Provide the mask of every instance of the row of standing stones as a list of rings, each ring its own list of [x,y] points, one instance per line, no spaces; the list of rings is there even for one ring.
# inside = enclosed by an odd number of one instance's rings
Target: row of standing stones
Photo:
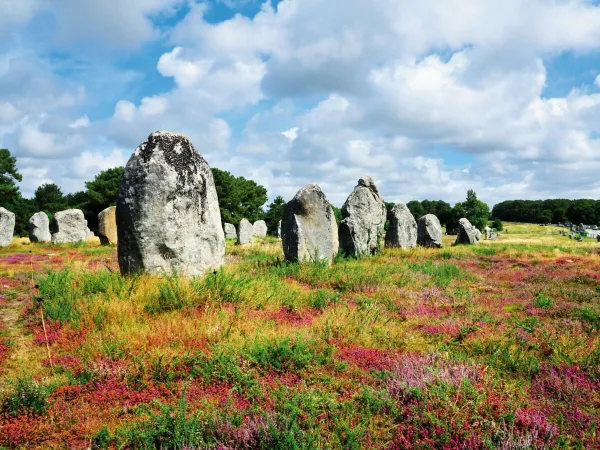
[[[237,228],[231,224],[222,225],[216,189],[210,167],[186,136],[166,131],[160,131],[151,134],[135,151],[126,165],[118,190],[116,207],[107,208],[99,214],[99,235],[103,243],[117,243],[118,261],[122,274],[144,272],[159,274],[176,272],[190,276],[198,275],[220,267],[224,262],[226,238],[236,238],[238,244],[249,244],[255,236],[264,237],[268,231],[265,221],[250,222],[243,218]],[[343,255],[357,257],[375,254],[380,251],[387,214],[384,201],[372,179],[364,175],[342,207],[342,222],[337,226],[333,209],[318,184],[304,186],[285,206],[283,218],[279,225],[285,259],[292,262],[325,261],[331,263],[341,249]],[[385,236],[385,247],[410,249],[418,246],[442,248],[442,228],[436,216],[429,213],[416,221],[404,203],[397,203],[391,211],[389,228]],[[56,213],[51,225],[45,213],[37,213],[30,220],[31,241],[76,242],[85,240],[91,235],[81,210],[68,210]],[[0,245],[9,245],[14,229],[15,215],[0,207]],[[462,218],[456,243],[475,244],[482,234]]]

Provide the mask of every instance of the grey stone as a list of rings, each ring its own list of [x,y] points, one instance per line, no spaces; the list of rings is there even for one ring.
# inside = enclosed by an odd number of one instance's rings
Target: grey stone
[[[242,245],[251,244],[253,237],[253,227],[251,223],[247,219],[243,218],[240,222],[237,229],[237,244]]]
[[[485,232],[485,239],[487,240],[491,240],[492,230],[493,229],[488,226],[486,226],[484,230]]]
[[[333,209],[318,184],[314,183],[306,186],[299,191],[292,200],[285,205],[283,219],[281,223],[282,242],[284,254],[286,261],[313,261],[322,260],[331,263],[338,253],[339,246],[337,226]]]
[[[264,220],[260,220],[253,223],[253,234],[255,237],[259,237],[263,238],[266,237],[267,233],[267,226],[265,221]]]
[[[235,239],[237,238],[237,234],[236,229],[234,225],[230,223],[225,223],[224,226],[225,239]]]
[[[392,209],[389,218],[389,227],[386,234],[385,243],[387,248],[394,248],[411,249],[417,246],[417,223],[406,204],[399,202]]]
[[[116,245],[118,242],[118,237],[116,219],[116,206],[112,206],[105,209],[98,214],[98,232],[100,241],[102,245]]]
[[[476,244],[478,241],[477,234],[478,230],[471,224],[469,220],[465,218],[461,218],[459,221],[458,233],[457,238],[455,244]]]
[[[383,199],[371,177],[363,176],[342,207],[342,221],[339,228],[340,247],[345,255],[357,257],[376,254],[380,250],[387,213]]]
[[[15,214],[0,206],[0,247],[8,246],[11,242],[13,238],[14,231],[16,218]]]
[[[419,219],[417,223],[418,230],[417,235],[417,242],[419,246],[428,247],[435,247],[440,248],[443,246],[442,239],[442,227],[437,217],[432,214],[427,214]]]
[[[476,228],[474,228],[475,236],[477,241],[479,242],[481,239],[482,238],[482,234],[480,230]]]
[[[43,212],[36,212],[29,220],[29,238],[31,242],[51,242],[50,221],[47,214]]]
[[[82,211],[78,209],[70,209],[55,213],[50,228],[52,235],[51,240],[54,244],[82,242],[86,240],[88,236],[87,224]]]
[[[118,236],[118,259],[122,274],[143,272],[162,274],[175,272],[188,276],[194,276],[219,267],[224,263],[225,241],[218,201],[212,173],[207,163],[186,136],[166,131],[152,133],[135,151],[126,165],[118,190],[116,216]]]
[[[281,232],[282,228],[282,221],[281,219],[278,223],[277,235],[279,239],[280,238],[282,237],[282,230]]]

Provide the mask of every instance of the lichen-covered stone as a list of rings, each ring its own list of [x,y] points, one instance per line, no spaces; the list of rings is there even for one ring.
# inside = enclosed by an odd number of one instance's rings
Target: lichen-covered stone
[[[51,223],[50,230],[52,234],[51,240],[53,244],[70,243],[74,243],[86,241],[88,237],[88,232],[87,223],[81,210],[77,209],[68,209],[70,210],[60,211],[54,214],[54,217]]]
[[[98,236],[102,245],[116,245],[118,242],[118,237],[116,219],[116,206],[112,206],[105,209],[98,214]]]
[[[47,214],[44,212],[36,212],[29,220],[29,238],[31,242],[51,242],[50,221]]]
[[[240,222],[237,229],[237,244],[242,245],[250,244],[252,242],[254,230],[252,225],[247,219],[243,218]]]
[[[0,206],[0,247],[8,246],[11,242],[13,238],[14,230],[15,226],[16,218],[15,214]]]
[[[256,237],[264,238],[267,234],[267,226],[265,221],[263,220],[259,220],[253,223],[253,235]]]
[[[122,274],[129,274],[143,271],[156,274],[177,272],[184,275],[193,276],[221,266],[224,262],[225,242],[215,185],[211,171],[205,160],[196,150],[188,138],[180,134],[163,131],[152,133],[136,150],[126,165],[119,187],[116,214],[118,237],[118,259]]]
[[[285,205],[283,219],[281,223],[281,229],[283,249],[286,261],[312,261],[323,260],[331,263],[338,253],[339,246],[337,226],[333,209],[318,184],[309,184],[298,192],[292,200]]]
[[[417,233],[417,245],[425,247],[432,247],[441,248],[443,244],[442,241],[442,228],[438,218],[432,214],[427,214],[419,219],[417,223],[418,230]]]
[[[237,234],[236,229],[234,225],[230,223],[225,223],[224,226],[225,239],[235,239],[237,238]]]
[[[380,250],[387,213],[384,201],[371,177],[364,176],[358,180],[358,184],[348,198],[342,208],[342,221],[339,228],[339,237],[341,250],[345,255],[357,257],[376,254]]]
[[[459,221],[458,233],[457,238],[455,244],[476,244],[479,240],[481,233],[471,224],[469,220],[465,218],[461,218]]]
[[[417,246],[417,223],[406,204],[399,202],[392,209],[389,216],[389,227],[386,234],[385,245],[389,248],[394,248],[411,249]]]

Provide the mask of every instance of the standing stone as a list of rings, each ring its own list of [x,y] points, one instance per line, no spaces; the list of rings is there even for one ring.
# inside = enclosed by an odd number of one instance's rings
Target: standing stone
[[[282,237],[282,221],[281,219],[278,223],[277,235],[279,239],[280,238]]]
[[[88,234],[87,224],[82,211],[78,209],[70,209],[55,213],[54,217],[51,223],[50,230],[52,234],[51,240],[53,244],[72,243],[86,241]]]
[[[259,237],[263,238],[266,237],[267,233],[267,226],[265,221],[263,220],[258,220],[260,221],[256,221],[253,225],[253,234],[255,237]]]
[[[237,234],[236,229],[234,225],[230,223],[225,223],[224,226],[225,239],[235,239],[237,238]]]
[[[462,244],[475,244],[478,242],[476,230],[479,231],[471,224],[469,220],[465,218],[461,218],[459,221],[458,235],[456,240],[455,245]]]
[[[111,206],[98,213],[98,228],[99,238],[102,245],[116,245],[118,241],[116,218],[116,206]]]
[[[9,211],[2,207],[0,207],[0,247],[8,246],[11,242],[13,238],[14,231],[16,218],[15,214]]]
[[[281,223],[282,240],[284,254],[286,261],[316,261],[321,260],[331,263],[338,253],[339,246],[337,226],[333,209],[318,184],[314,183],[306,186],[299,191],[292,200],[285,205],[283,219]]]
[[[244,218],[240,222],[238,226],[237,233],[237,244],[242,245],[248,244],[252,242],[253,234],[253,226],[248,220]]]
[[[490,240],[491,239],[492,229],[488,226],[486,226],[484,230],[485,232],[485,238],[486,240]]]
[[[124,275],[143,271],[156,274],[177,272],[189,276],[194,276],[219,267],[224,263],[225,241],[218,201],[212,173],[207,163],[186,136],[166,131],[159,131],[150,135],[147,140],[138,147],[127,163],[118,189],[116,216],[118,235],[118,257],[120,269]]]
[[[417,222],[405,203],[399,202],[392,208],[389,220],[389,227],[387,231],[385,241],[386,247],[391,248],[411,249],[416,247],[417,239]]]
[[[383,236],[387,212],[384,202],[373,180],[368,176],[363,176],[342,207],[342,221],[339,228],[340,247],[345,255],[356,257],[375,254],[379,251],[381,240]]]
[[[417,235],[417,242],[419,246],[428,247],[433,247],[442,248],[442,227],[437,217],[432,214],[427,214],[419,219],[417,224],[418,228]]]
[[[477,242],[479,242],[481,240],[482,236],[482,234],[480,230],[474,227],[475,239],[476,237]]]
[[[38,212],[33,215],[29,220],[29,238],[31,242],[51,242],[51,235],[49,227],[50,221],[46,213],[42,212]]]

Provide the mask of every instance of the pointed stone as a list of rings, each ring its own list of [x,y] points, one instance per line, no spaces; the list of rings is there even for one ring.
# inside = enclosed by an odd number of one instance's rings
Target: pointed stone
[[[385,244],[387,248],[394,248],[411,249],[417,246],[417,224],[412,214],[405,203],[399,202],[392,208],[389,219],[389,227],[386,234]]]
[[[240,222],[237,229],[237,245],[244,245],[249,244],[252,242],[254,230],[252,225],[247,219],[243,218]]]

